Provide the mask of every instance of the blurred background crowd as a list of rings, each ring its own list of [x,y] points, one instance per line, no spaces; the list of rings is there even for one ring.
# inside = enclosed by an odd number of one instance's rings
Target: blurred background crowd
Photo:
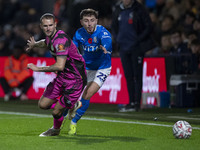
[[[48,11],[53,13],[56,17],[58,25],[58,29],[62,29],[72,37],[77,29],[80,27],[79,16],[80,11],[85,8],[92,8],[99,11],[99,23],[111,31],[112,14],[114,6],[118,4],[121,0],[64,0],[42,1],[37,0],[33,1],[25,0],[0,0],[0,56],[10,56],[16,44],[22,46],[25,50],[26,46],[26,42],[30,36],[34,36],[35,40],[43,39],[44,37],[39,25],[39,19],[42,14]],[[191,62],[190,69],[181,69],[179,73],[188,74],[197,73],[200,68],[200,20],[200,0],[137,0],[142,3],[143,3],[149,12],[152,21],[154,25],[154,29],[152,36],[157,43],[157,47],[146,53],[146,56],[165,55],[185,55],[184,59],[188,61],[181,61],[186,68],[188,68],[188,62]],[[35,57],[52,57],[47,50],[37,48],[27,55]],[[119,56],[118,51],[118,46],[113,38],[113,51],[112,56],[114,57]]]

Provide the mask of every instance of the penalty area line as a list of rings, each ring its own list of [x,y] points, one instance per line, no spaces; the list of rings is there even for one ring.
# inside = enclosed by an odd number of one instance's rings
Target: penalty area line
[[[108,122],[118,123],[133,124],[145,125],[154,126],[168,127],[172,127],[172,125],[159,124],[155,123],[145,123],[143,122],[129,121],[114,120],[108,119],[92,118],[87,117],[84,117],[80,119],[87,120],[95,121]],[[36,117],[44,118],[48,118],[52,117],[52,115],[36,114],[32,113],[28,113],[14,112],[0,111],[0,114],[16,115],[21,115]],[[194,129],[200,130],[200,127],[191,127]]]

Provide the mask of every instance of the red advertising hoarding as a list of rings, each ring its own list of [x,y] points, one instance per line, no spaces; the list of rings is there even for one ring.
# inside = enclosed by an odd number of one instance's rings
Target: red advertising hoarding
[[[111,73],[106,80],[106,81],[97,93],[92,97],[91,102],[104,103],[121,104],[128,104],[129,102],[128,92],[127,90],[126,81],[123,70],[120,58],[112,58],[112,68]]]
[[[127,104],[129,101],[128,93],[126,83],[126,79],[125,79],[123,70],[120,58],[112,58],[112,68],[110,76],[109,76],[104,84],[98,92],[91,98],[91,102],[94,103],[101,103],[122,104]],[[165,92],[167,91],[166,78],[165,62],[165,58],[144,58],[143,63],[143,82],[142,95],[150,93],[154,93]],[[38,100],[43,93],[44,90],[46,86],[56,75],[55,73],[35,72],[31,72],[34,79],[33,85],[31,87],[28,91],[27,95],[28,95],[29,99],[34,99]],[[51,65],[55,62],[53,58],[43,58],[29,57],[29,62],[36,64],[38,66],[42,66]],[[4,64],[5,60],[8,57],[0,57],[0,77],[4,76],[3,75]],[[156,105],[156,98],[152,96],[148,96],[146,100],[145,99],[147,105],[148,104]],[[4,93],[0,85],[0,97],[4,97]]]
[[[142,103],[153,105],[157,105],[158,103],[159,96],[159,92],[167,92],[166,75],[165,58],[144,58],[143,63],[143,79],[142,94],[143,100],[142,98]]]
[[[104,84],[98,92],[91,98],[91,102],[94,103],[102,103],[121,104],[127,104],[129,101],[127,89],[126,85],[126,81],[124,75],[121,63],[120,58],[112,58],[112,68],[110,76],[109,76]],[[28,91],[27,96],[28,94],[29,99],[34,99],[38,100],[43,93],[44,90],[46,86],[56,75],[55,73],[35,72],[31,72],[34,79],[33,85],[31,87]],[[43,58],[29,57],[29,63],[33,63],[37,65],[38,66],[42,66],[51,65],[55,62],[53,58]],[[0,70],[0,77],[4,76],[3,75],[4,64],[6,57],[0,57],[0,63],[1,61]],[[4,97],[4,93],[0,85],[0,97]]]

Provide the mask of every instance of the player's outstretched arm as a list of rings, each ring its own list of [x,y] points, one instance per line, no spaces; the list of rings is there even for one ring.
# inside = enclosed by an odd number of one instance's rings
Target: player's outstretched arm
[[[37,72],[38,70],[39,72],[39,68],[35,65],[33,63],[29,63],[28,65],[27,63],[27,68]]]
[[[31,36],[29,40],[27,40],[27,44],[28,48],[27,46],[26,51],[28,51],[34,48],[34,47],[45,48],[46,48],[45,39],[43,39],[39,41],[36,42],[33,36],[32,37]]]

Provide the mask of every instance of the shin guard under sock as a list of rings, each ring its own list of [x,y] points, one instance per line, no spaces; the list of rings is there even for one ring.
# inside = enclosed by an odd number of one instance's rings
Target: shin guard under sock
[[[86,100],[82,98],[80,101],[82,102],[82,107],[78,109],[75,116],[72,120],[73,123],[77,123],[88,108],[89,106],[90,100]]]

